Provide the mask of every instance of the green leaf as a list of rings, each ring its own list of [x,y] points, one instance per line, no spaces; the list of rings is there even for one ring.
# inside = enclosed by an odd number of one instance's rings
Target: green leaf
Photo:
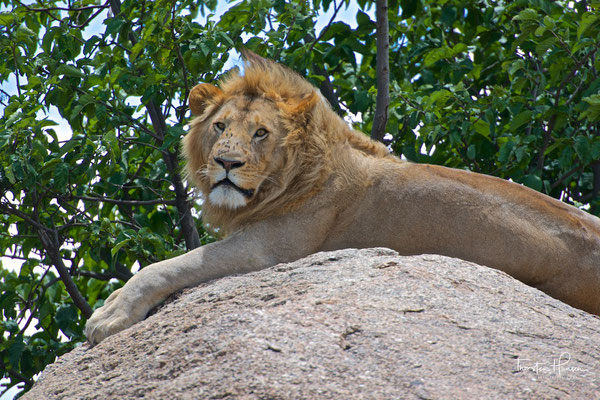
[[[66,304],[58,307],[55,316],[55,320],[59,328],[66,336],[70,337],[74,336],[75,332],[73,331],[72,326],[77,320],[77,312],[73,304]]]
[[[527,186],[537,191],[541,191],[543,186],[543,184],[542,180],[539,176],[531,174],[530,174],[523,177],[522,183]]]
[[[475,145],[472,144],[468,146],[467,151],[467,157],[472,160],[474,160],[476,156],[476,149]]]
[[[11,345],[8,349],[8,357],[10,365],[14,368],[18,369],[23,352],[25,349],[25,344],[23,340],[23,335],[17,335]]]
[[[137,58],[141,51],[146,47],[146,43],[144,42],[138,42],[132,47],[130,55],[130,60],[133,61]]]
[[[60,149],[59,155],[64,155],[68,153],[72,150],[77,146],[81,144],[79,142],[74,136],[73,138],[65,143]]]
[[[171,126],[167,127],[167,134],[164,140],[163,144],[162,149],[166,149],[170,148],[175,145],[176,145],[180,142],[182,137],[184,136],[185,132],[182,125]]]
[[[510,125],[510,130],[511,132],[515,132],[522,126],[531,122],[535,114],[534,112],[530,110],[526,110],[526,111],[521,112],[515,116],[513,118]]]
[[[114,18],[108,18],[104,21],[106,25],[105,35],[110,35],[115,33],[118,32],[125,23],[125,20],[119,16],[118,16]]]
[[[452,26],[455,21],[457,17],[457,11],[456,7],[448,5],[447,5],[442,8],[442,10],[440,20],[445,26],[450,27]]]
[[[544,25],[550,29],[554,29],[556,26],[556,22],[551,16],[547,15],[545,17],[544,15],[543,21]]]
[[[584,164],[589,164],[592,159],[592,155],[590,143],[588,138],[584,136],[577,136],[574,141],[574,147],[576,152],[578,156]]]
[[[429,98],[431,104],[435,104],[438,106],[443,106],[446,104],[447,100],[453,97],[453,93],[446,89],[442,89],[431,94]]]
[[[353,106],[356,111],[354,112],[359,112],[359,110],[363,110],[366,109],[371,100],[367,91],[361,90],[362,91],[357,91],[353,93],[354,97],[354,104]]]
[[[349,25],[343,22],[335,22],[330,25],[328,30],[322,35],[322,40],[327,41],[332,39],[335,37],[339,37],[345,33],[353,32]]]
[[[34,32],[25,26],[23,25],[22,25],[17,28],[16,33],[16,37],[17,41],[24,42],[32,43],[35,42],[35,38],[38,36]]]
[[[577,36],[578,40],[592,27],[600,22],[600,15],[596,12],[587,12],[582,16],[577,32]]]
[[[538,13],[535,9],[527,8],[529,9],[522,10],[518,15],[513,18],[513,21],[538,21],[539,17]]]
[[[482,120],[478,120],[474,122],[473,126],[476,132],[481,135],[487,138],[489,138],[490,134],[490,124]]]
[[[416,12],[420,4],[420,0],[401,0],[400,5],[401,3],[402,14],[401,18],[403,19],[407,19],[413,16]]]
[[[66,64],[62,64],[57,67],[56,72],[57,75],[63,75],[81,78],[85,78],[85,75],[81,70],[74,66]]]
[[[546,32],[547,28],[546,26],[542,25],[535,30],[534,34],[539,37],[541,36]]]
[[[509,69],[508,67],[508,71],[510,75],[514,75],[516,72],[525,68],[525,64],[524,60],[520,59],[517,59],[517,60],[511,63]]]
[[[15,333],[19,331],[19,327],[16,321],[12,320],[9,320],[5,321],[0,321],[0,325],[8,332],[11,333]]]
[[[520,147],[516,147],[514,152],[516,159],[517,162],[519,163],[523,160],[527,158],[529,155],[528,147],[524,146],[518,146]]]
[[[14,185],[16,183],[16,179],[14,174],[12,166],[4,166],[4,169],[5,175],[8,179],[10,183]]]
[[[464,43],[457,43],[456,45],[452,47],[452,55],[455,56],[465,52],[468,50],[468,46]]]
[[[591,156],[592,160],[600,160],[600,141],[598,140],[597,140],[592,144],[591,148],[590,153],[591,151]]]
[[[103,135],[103,141],[106,145],[106,146],[110,151],[111,158],[116,161],[120,158],[120,154],[119,143],[114,130],[110,130]]]
[[[580,120],[584,119],[588,119],[589,121],[594,122],[600,120],[600,94],[594,94],[596,95],[589,96],[582,99],[582,100],[590,105],[580,114],[579,119]]]
[[[68,165],[64,163],[59,163],[56,167],[54,171],[54,187],[57,189],[62,190],[66,188],[68,182],[69,174],[69,169]]]
[[[582,99],[584,100],[584,101],[593,106],[600,106],[600,94],[596,94]]]
[[[97,43],[101,41],[101,40],[102,39],[95,35],[94,34],[91,38],[86,41],[83,47],[83,50],[84,54],[89,54]]]
[[[365,13],[361,11],[358,11],[356,18],[358,25],[360,25],[364,26],[365,25],[369,25],[373,23],[368,15],[368,14]]]
[[[133,241],[134,239],[130,237],[130,238],[125,239],[114,245],[110,252],[112,257],[114,257],[121,248],[127,244]]]
[[[221,40],[231,47],[235,47],[235,45],[231,38],[224,32],[219,31],[218,33],[217,31],[217,36],[221,38]]]
[[[559,42],[557,38],[553,36],[551,36],[542,41],[536,45],[536,53],[541,56],[542,56],[550,49]]]
[[[426,55],[424,61],[426,67],[430,67],[438,61],[451,57],[453,53],[450,48],[444,47],[440,47],[442,48],[437,48],[429,51]]]
[[[14,21],[15,20],[15,16],[11,13],[6,12],[2,12],[1,14],[0,12],[0,26],[7,26],[11,25]]]
[[[508,141],[502,145],[499,151],[499,154],[498,161],[503,164],[507,163],[514,148],[515,144],[513,141]]]

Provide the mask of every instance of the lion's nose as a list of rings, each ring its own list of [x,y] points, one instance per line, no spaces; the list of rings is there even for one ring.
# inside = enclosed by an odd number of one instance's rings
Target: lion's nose
[[[216,163],[220,165],[228,172],[233,169],[241,167],[246,163],[238,160],[231,160],[219,157],[215,157],[214,159]]]

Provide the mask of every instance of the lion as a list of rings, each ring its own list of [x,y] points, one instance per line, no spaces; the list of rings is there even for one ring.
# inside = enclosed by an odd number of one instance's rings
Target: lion
[[[600,219],[578,209],[521,185],[491,176],[433,165],[410,163],[393,156],[384,145],[353,129],[336,114],[314,86],[287,67],[246,52],[244,72],[231,72],[216,86],[206,83],[194,87],[188,98],[194,118],[182,143],[188,178],[201,191],[203,222],[225,238],[193,250],[183,255],[148,266],[138,272],[120,289],[110,295],[103,306],[97,309],[87,323],[85,333],[90,343],[95,344],[143,319],[150,310],[175,291],[228,275],[245,273],[296,260],[316,252],[347,248],[387,247],[406,255],[432,253],[459,258],[500,270],[573,306],[591,313],[600,314]]]

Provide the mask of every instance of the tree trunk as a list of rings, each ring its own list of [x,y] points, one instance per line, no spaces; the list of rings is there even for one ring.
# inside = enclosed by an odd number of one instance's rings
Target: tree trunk
[[[376,0],[376,19],[377,25],[376,32],[377,54],[376,72],[377,86],[377,92],[375,112],[371,134],[371,138],[382,142],[386,132],[386,127],[388,118],[389,98],[389,37],[388,14],[388,5],[387,0]]]
[[[178,163],[178,154],[165,150],[162,152],[174,189],[176,201],[176,207],[178,211],[180,224],[186,245],[188,251],[200,246],[200,239],[190,208],[189,200],[180,175]],[[146,106],[154,130],[160,141],[164,140],[167,130],[166,120],[159,106],[151,99]],[[120,0],[110,0],[111,10],[115,16],[120,14],[121,8]],[[129,38],[133,45],[137,43],[137,39],[134,34],[130,31]]]

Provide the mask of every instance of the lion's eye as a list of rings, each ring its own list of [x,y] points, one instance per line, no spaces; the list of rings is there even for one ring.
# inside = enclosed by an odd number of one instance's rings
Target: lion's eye
[[[225,124],[222,122],[215,122],[214,125],[217,131],[222,132],[225,130]]]
[[[254,136],[258,138],[260,138],[265,137],[268,133],[267,129],[261,128],[256,131]]]

